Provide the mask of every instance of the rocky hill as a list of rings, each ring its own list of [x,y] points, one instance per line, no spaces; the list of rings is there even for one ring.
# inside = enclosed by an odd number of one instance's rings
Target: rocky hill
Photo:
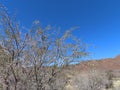
[[[81,62],[81,63],[74,66],[75,68],[74,69],[78,71],[86,71],[92,69],[106,70],[114,70],[112,71],[116,70],[120,70],[120,55],[119,55],[114,58],[110,58],[98,60],[90,60]]]

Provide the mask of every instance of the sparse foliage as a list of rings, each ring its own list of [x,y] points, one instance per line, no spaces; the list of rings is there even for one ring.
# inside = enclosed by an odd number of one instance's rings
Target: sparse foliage
[[[65,77],[60,76],[63,70],[64,69],[72,63],[79,62],[81,57],[88,55],[85,50],[86,48],[78,38],[77,40],[74,36],[73,38],[72,32],[73,28],[70,29],[61,34],[62,33],[57,33],[57,29],[54,28],[49,25],[44,28],[42,28],[39,22],[40,21],[35,21],[32,26],[28,31],[24,32],[22,31],[25,30],[21,28],[19,23],[16,22],[15,18],[11,18],[6,9],[1,3],[0,5],[0,28],[1,26],[0,33],[1,31],[0,40],[0,68],[0,88],[3,90],[63,90],[66,81]],[[61,82],[56,81],[60,78],[61,78]],[[64,85],[61,84],[61,86],[57,83],[64,83]]]
[[[110,84],[109,83],[108,77],[107,77],[106,73],[98,70],[91,70],[93,71],[86,72],[76,75],[73,79],[73,85],[75,86],[76,90],[99,90],[106,89],[106,85]]]

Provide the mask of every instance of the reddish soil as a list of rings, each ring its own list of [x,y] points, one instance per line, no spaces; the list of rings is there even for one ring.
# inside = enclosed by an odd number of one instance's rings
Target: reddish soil
[[[75,68],[74,69],[78,71],[88,70],[93,69],[107,70],[120,70],[120,55],[118,55],[118,56],[114,58],[110,58],[99,60],[94,60],[84,61],[79,64],[75,65]]]

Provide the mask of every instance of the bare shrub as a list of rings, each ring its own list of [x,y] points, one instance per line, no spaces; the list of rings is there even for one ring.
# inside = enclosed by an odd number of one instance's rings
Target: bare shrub
[[[92,70],[92,71],[81,73],[75,76],[73,80],[73,83],[76,89],[77,90],[100,90],[104,88],[105,88],[106,84],[108,84],[109,80],[108,82],[108,77],[107,77],[105,72],[103,72],[96,70]]]

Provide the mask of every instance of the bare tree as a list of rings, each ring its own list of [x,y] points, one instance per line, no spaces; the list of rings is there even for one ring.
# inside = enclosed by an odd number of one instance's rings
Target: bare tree
[[[36,20],[33,24],[31,28],[27,32],[23,32],[24,28],[23,30],[17,22],[16,22],[15,18],[11,18],[7,11],[5,7],[1,4],[0,7],[1,11],[0,12],[0,20],[1,32],[2,32],[0,36],[1,43],[0,44],[1,46],[0,51],[1,55],[0,58],[2,58],[0,69],[2,73],[0,75],[3,81],[2,84],[6,86],[5,90],[59,90],[64,90],[63,89],[65,85],[61,86],[60,85],[58,89],[58,81],[59,77],[62,78],[60,75],[64,72],[62,71],[71,64],[74,64],[79,62],[81,57],[88,55],[88,53],[86,53],[86,47],[79,39],[75,38],[72,34],[72,31],[76,28],[72,28],[68,30],[63,33],[57,33],[57,29],[54,28],[49,25],[44,28],[41,27],[40,22]],[[64,80],[68,80],[66,79],[62,80],[65,82]]]

